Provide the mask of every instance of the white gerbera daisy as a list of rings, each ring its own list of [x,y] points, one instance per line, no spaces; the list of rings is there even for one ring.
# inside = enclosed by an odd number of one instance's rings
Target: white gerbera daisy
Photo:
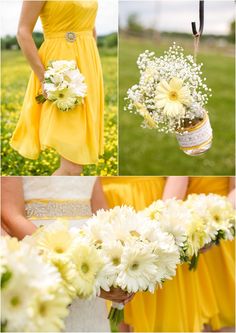
[[[180,117],[178,118],[184,117],[185,113],[185,106],[189,106],[191,104],[192,100],[188,86],[184,86],[184,80],[174,77],[168,82],[165,80],[161,80],[156,89],[156,93],[155,100],[157,108],[163,109],[163,113],[171,117]]]
[[[67,308],[69,299],[65,292],[61,288],[56,294],[48,295],[43,295],[43,293],[39,293],[34,299],[30,307],[29,312],[29,319],[26,327],[26,331],[31,332],[59,332],[64,329],[65,325],[64,324],[64,320],[66,316],[67,316],[69,312]]]
[[[64,260],[65,261],[69,260],[75,248],[75,239],[71,233],[66,228],[62,228],[54,231],[47,231],[45,230],[40,236],[37,241],[37,246],[39,250],[43,251],[43,252],[47,257],[49,259],[53,260],[53,262],[60,261]]]
[[[75,285],[76,290],[79,297],[88,297],[94,294],[96,277],[103,266],[102,260],[98,252],[95,247],[90,245],[82,244],[77,246],[76,250],[73,255],[72,259],[75,265],[77,273],[77,277]]]
[[[131,292],[144,291],[148,290],[152,292],[154,291],[155,281],[157,273],[157,267],[155,263],[156,256],[152,251],[151,247],[146,244],[137,243],[136,246],[131,247],[125,246],[123,254],[121,261],[121,267],[120,272],[117,279],[117,284],[121,289],[125,290],[130,293]]]

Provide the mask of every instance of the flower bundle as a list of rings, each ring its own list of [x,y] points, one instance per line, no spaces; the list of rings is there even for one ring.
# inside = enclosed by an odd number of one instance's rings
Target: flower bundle
[[[1,319],[1,331],[16,332],[53,332],[61,331],[64,327],[64,319],[68,314],[67,306],[70,300],[63,286],[61,276],[55,267],[43,261],[41,256],[30,245],[19,242],[14,238],[6,237],[1,237],[0,247],[1,249],[1,290],[2,296]]]
[[[147,208],[139,213],[152,221],[156,221],[162,230],[173,236],[181,254],[181,262],[188,262],[190,269],[196,269],[198,257],[201,250],[213,244],[218,244],[221,238],[222,239],[232,240],[235,234],[235,212],[231,204],[226,197],[214,194],[201,194],[199,195],[195,194],[193,195],[189,195],[186,201],[171,199],[165,201],[159,200],[153,203]]]
[[[209,96],[211,96],[211,90],[205,83],[206,78],[202,78],[201,64],[196,64],[192,56],[190,55],[185,56],[182,48],[178,46],[174,43],[162,56],[156,57],[154,53],[147,50],[139,56],[137,63],[140,73],[140,78],[138,83],[133,86],[128,90],[126,99],[127,103],[126,110],[140,114],[144,118],[142,126],[146,128],[155,128],[162,132],[178,133],[184,130],[188,125],[196,123],[198,119],[203,119],[206,112],[204,108],[208,101]]]
[[[85,229],[85,233],[91,243],[93,243],[101,254],[105,263],[103,268],[100,273],[99,279],[100,287],[108,291],[111,287],[120,288],[128,293],[135,293],[139,291],[148,291],[153,292],[158,285],[160,286],[166,279],[170,279],[176,274],[176,266],[180,261],[178,247],[177,247],[173,236],[161,230],[158,225],[153,223],[139,214],[135,212],[133,208],[127,206],[116,207],[107,211],[101,210],[89,220]],[[114,303],[108,317],[117,323],[121,319],[122,307]]]
[[[77,105],[82,104],[87,92],[87,86],[84,81],[84,76],[80,72],[74,60],[67,61],[65,60],[59,60],[55,61],[51,61],[45,72],[44,78],[44,91],[46,92],[48,100],[53,102],[59,110],[64,111],[68,111],[73,109]],[[46,98],[41,94],[36,97],[36,101],[39,103],[44,103],[46,100]]]
[[[99,273],[103,266],[103,262],[102,258],[94,245],[89,242],[88,238],[84,238],[84,233],[82,229],[70,228],[68,221],[62,220],[59,219],[48,226],[41,227],[33,236],[28,237],[25,241],[28,242],[37,249],[45,261],[56,267],[60,274],[62,279],[62,283],[67,293],[71,300],[77,297],[87,299],[96,295],[97,278]]]

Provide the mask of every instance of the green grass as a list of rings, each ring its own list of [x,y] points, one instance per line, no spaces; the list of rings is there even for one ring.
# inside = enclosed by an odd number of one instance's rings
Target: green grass
[[[148,41],[121,37],[119,49],[119,164],[120,175],[234,175],[234,58],[223,54],[218,54],[204,48],[204,53],[198,55],[198,61],[203,63],[203,73],[206,77],[208,86],[212,88],[213,94],[207,107],[214,133],[213,147],[203,155],[197,157],[193,157],[186,155],[178,149],[178,144],[174,136],[159,133],[155,130],[142,129],[140,126],[142,120],[140,116],[131,114],[124,111],[124,98],[129,87],[138,82],[139,75],[136,63],[138,55],[146,49],[155,51],[157,55],[163,54],[164,49],[168,48],[168,44],[158,46],[152,41]],[[191,53],[191,50],[185,50]]]
[[[37,161],[26,159],[21,156],[9,146],[9,141],[15,128],[20,112],[30,72],[29,67],[20,51],[3,51],[2,55],[2,145],[1,158],[2,156],[2,175],[51,175],[55,169],[59,167],[59,155],[52,149],[44,150]],[[84,175],[117,175],[117,163],[117,102],[117,61],[116,48],[112,49],[104,49],[100,50],[103,69],[105,92],[105,123],[104,127],[105,143],[105,153],[99,160],[97,165],[84,166]]]

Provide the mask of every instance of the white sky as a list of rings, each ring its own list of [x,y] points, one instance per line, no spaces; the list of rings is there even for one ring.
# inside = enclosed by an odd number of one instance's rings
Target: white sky
[[[179,31],[191,33],[191,21],[196,21],[198,26],[198,0],[119,0],[99,0],[99,8],[96,26],[99,35],[117,31],[118,11],[118,1],[119,3],[119,22],[121,26],[125,26],[128,16],[132,13],[138,13],[140,20],[146,27],[155,27],[163,31]],[[205,20],[204,33],[228,34],[229,24],[235,16],[235,6],[233,0],[205,0]],[[1,8],[1,27],[0,32],[1,36],[8,34],[14,35],[16,31],[21,7],[22,0],[0,0]],[[41,31],[41,25],[39,20],[34,30]]]
[[[118,4],[117,0],[98,0],[99,4],[99,8],[96,23],[96,27],[98,35],[106,34],[117,31],[118,27]],[[1,8],[1,24],[0,35],[3,36],[7,34],[14,35],[16,34],[19,16],[20,15],[22,0],[0,0]],[[40,20],[36,23],[35,31],[42,31]]]
[[[191,21],[195,21],[197,24],[197,30],[199,25],[198,0],[159,0],[155,1],[147,0],[144,1],[140,0],[121,0],[119,8],[119,24],[125,27],[128,16],[132,13],[138,13],[140,20],[146,27],[155,27],[162,31],[191,32]],[[233,0],[205,0],[205,18],[204,33],[222,34],[227,34],[229,29],[229,24],[235,17],[235,6]]]

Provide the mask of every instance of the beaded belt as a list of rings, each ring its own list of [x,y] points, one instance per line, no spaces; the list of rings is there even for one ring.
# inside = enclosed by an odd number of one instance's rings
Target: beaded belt
[[[44,33],[45,39],[52,39],[63,38],[69,42],[75,42],[77,38],[77,37],[82,36],[86,36],[91,37],[93,36],[93,32],[91,31],[82,31],[78,32],[52,32]]]
[[[88,218],[92,216],[91,205],[90,199],[78,200],[60,200],[38,199],[34,199],[32,200],[27,200],[25,203],[25,209],[27,218],[33,220],[42,219],[49,220],[59,218],[77,219]]]

